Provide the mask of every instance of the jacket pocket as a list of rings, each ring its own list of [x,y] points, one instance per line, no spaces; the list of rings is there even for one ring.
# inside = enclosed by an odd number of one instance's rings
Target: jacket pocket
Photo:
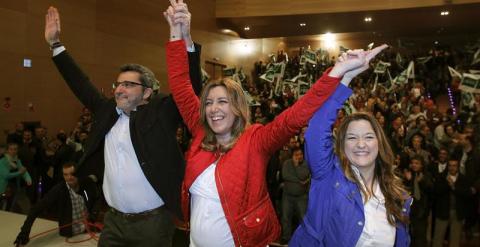
[[[259,203],[239,216],[236,220],[236,224],[238,227],[239,232],[238,232],[240,240],[242,246],[257,246],[260,244],[266,243],[270,240],[272,240],[277,237],[280,231],[278,220],[276,216],[275,211],[267,195],[266,197],[262,199]]]

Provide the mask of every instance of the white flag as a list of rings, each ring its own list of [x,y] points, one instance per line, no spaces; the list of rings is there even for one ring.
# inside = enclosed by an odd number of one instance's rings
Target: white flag
[[[452,68],[453,67],[448,66],[448,68],[450,75],[452,78],[457,77],[461,79],[462,77],[462,76],[459,72]]]
[[[305,61],[305,62],[313,64],[317,64],[317,56],[315,52],[311,50],[305,50],[303,55],[301,56],[304,57]]]
[[[415,78],[414,65],[414,61],[410,61],[410,62],[407,68],[407,73],[408,79],[413,79]]]
[[[459,88],[464,92],[475,93],[480,93],[480,75],[477,75],[464,73],[463,76],[463,78]]]
[[[367,47],[369,51],[370,50],[373,48],[374,44],[374,42],[370,43]]]
[[[423,64],[427,63],[431,58],[432,60],[432,56],[427,56],[425,57],[420,57],[416,59],[417,62]]]
[[[376,75],[373,88],[372,87],[371,93],[374,93],[376,89],[378,82],[378,74],[376,74]]]
[[[202,83],[204,83],[210,79],[210,75],[202,68],[201,67],[202,79]]]
[[[353,113],[357,112],[357,111],[352,102],[352,98],[350,97],[344,104],[343,108],[345,111],[346,115],[351,115]]]
[[[300,80],[298,80],[297,97],[300,98],[304,95],[305,95],[308,90],[310,89],[311,85],[310,83]]]
[[[408,79],[414,78],[414,63],[415,62],[411,61],[408,66],[405,70],[401,72],[401,74],[396,77],[395,77],[393,81],[398,84],[404,84],[408,83]]]
[[[408,81],[408,74],[407,69],[403,71],[402,70],[401,74],[394,78],[393,81],[397,84],[406,84]]]
[[[480,74],[480,70],[477,70],[471,69],[470,68],[469,73],[474,74]]]
[[[402,69],[403,67],[403,59],[400,54],[401,53],[397,53],[396,58],[397,65],[401,67]]]
[[[475,53],[473,57],[472,64],[472,65],[476,64],[480,62],[480,47]]]
[[[379,61],[375,67],[374,72],[374,73],[379,74],[384,74],[389,66],[391,66],[391,64],[387,62]]]
[[[283,62],[279,63],[269,64],[269,66],[267,66],[267,70],[266,70],[265,74],[261,75],[260,78],[261,79],[265,80],[272,83],[273,82],[275,78],[283,78],[284,73],[285,69],[285,64],[286,63]]]
[[[298,79],[303,78],[307,76],[307,74],[301,74],[301,72],[299,72],[299,74],[290,80],[293,82],[297,82]]]
[[[462,101],[461,99],[462,106],[466,106],[470,108],[472,108],[474,106],[475,102],[474,94],[472,93],[467,92],[463,92],[462,91],[461,96]]]
[[[387,93],[391,91],[392,90],[393,90],[395,83],[394,85],[394,80],[392,78],[390,73],[388,69],[387,68],[387,73],[388,77],[387,81],[384,84],[385,89],[386,87],[386,91]]]

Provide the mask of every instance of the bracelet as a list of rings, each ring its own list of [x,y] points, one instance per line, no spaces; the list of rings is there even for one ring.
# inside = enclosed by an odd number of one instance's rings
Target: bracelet
[[[63,46],[63,44],[59,42],[54,42],[54,43],[50,45],[50,49],[52,50],[59,47]]]

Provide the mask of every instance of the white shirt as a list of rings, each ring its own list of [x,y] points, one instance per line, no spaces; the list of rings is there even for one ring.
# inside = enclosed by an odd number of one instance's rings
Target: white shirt
[[[434,131],[434,141],[435,147],[440,148],[442,144],[441,143],[445,135],[445,130],[443,125],[441,124],[437,126]]]
[[[231,232],[222,207],[215,181],[215,172],[216,162],[211,165],[196,178],[190,189],[191,197],[191,217],[190,222],[191,226],[190,239],[190,247],[224,247],[235,246]]]
[[[443,170],[444,172],[447,166],[447,162],[443,163],[438,163],[438,171],[439,173],[443,173]]]
[[[468,153],[467,153],[464,151],[463,151],[461,159],[459,163],[459,170],[460,174],[465,175],[466,173],[465,164],[468,158]]]
[[[104,153],[105,165],[103,187],[105,198],[108,205],[124,213],[137,213],[157,208],[163,205],[163,201],[153,188],[146,178],[140,166],[131,141],[129,123],[130,117],[117,108],[117,111],[120,115],[117,121],[107,134],[105,138]]]
[[[447,174],[447,179],[450,178],[451,179],[453,183],[455,183],[458,177],[458,173],[455,175]]]
[[[52,52],[54,57],[55,56],[56,56],[62,52],[66,50],[67,49],[63,46],[59,46],[59,47],[54,48]]]
[[[361,235],[355,247],[390,247],[395,245],[396,228],[388,223],[385,204],[385,199],[378,183],[375,183],[373,192],[374,194],[367,202],[364,206],[365,222]],[[351,166],[354,172],[364,187],[363,181],[357,168],[353,166]],[[363,193],[362,195],[362,201],[363,199]],[[363,222],[357,222],[360,224]]]

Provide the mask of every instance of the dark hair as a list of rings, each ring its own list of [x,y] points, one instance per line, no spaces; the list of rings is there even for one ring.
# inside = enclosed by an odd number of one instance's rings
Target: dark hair
[[[75,162],[67,162],[63,164],[62,165],[62,169],[64,169],[72,167],[76,168],[74,167],[76,166]]]
[[[57,135],[57,139],[61,141],[61,143],[66,143],[67,137],[65,133],[58,133]]]
[[[15,142],[9,142],[9,144],[8,142],[6,146],[4,146],[8,149],[11,145],[12,146],[16,145],[18,148],[19,144]]]
[[[151,70],[144,66],[139,64],[135,64],[131,63],[133,64],[125,64],[120,67],[120,72],[127,72],[131,71],[136,72],[140,74],[140,80],[143,85],[148,88],[153,88],[155,84],[156,85],[160,85],[158,81],[155,77],[155,75]]]
[[[452,153],[451,154],[450,156],[449,154],[448,161],[456,161],[460,162],[461,159],[463,155],[463,151],[459,149],[458,149]]]
[[[422,156],[415,154],[417,155],[412,155],[414,156],[410,157],[410,162],[413,160],[417,160],[421,162],[423,167],[424,163],[424,158]]]
[[[413,134],[410,139],[409,141],[409,145],[412,149],[413,147],[413,139],[418,136],[419,137],[421,138],[421,144],[420,144],[422,149],[425,149],[425,139],[424,135],[419,132],[418,132],[414,134]]]
[[[448,155],[449,153],[449,149],[447,147],[443,146],[441,146],[438,150],[437,155],[441,152],[439,151],[443,151],[442,150],[447,152]]]
[[[449,127],[451,127],[455,133],[456,130],[457,132],[457,130],[454,124],[450,123],[446,125],[445,124],[444,130],[445,128],[445,132],[446,134],[446,129]]]
[[[300,147],[296,147],[292,149],[292,156],[295,152],[300,151],[301,151],[303,155],[303,149]]]

